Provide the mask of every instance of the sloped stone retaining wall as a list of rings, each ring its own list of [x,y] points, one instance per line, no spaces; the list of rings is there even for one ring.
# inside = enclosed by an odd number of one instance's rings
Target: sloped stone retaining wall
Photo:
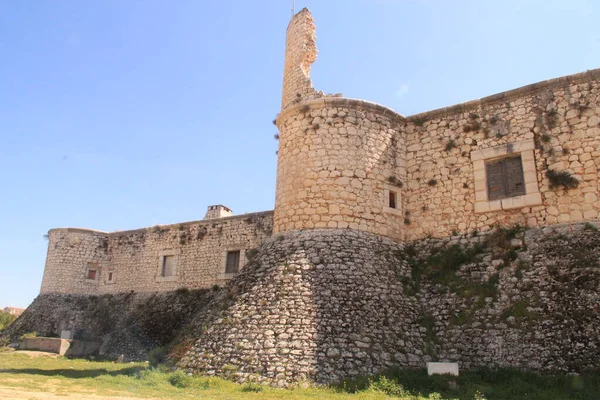
[[[476,233],[442,239],[433,238],[402,244],[373,234],[346,229],[287,232],[270,238],[251,258],[246,268],[225,287],[214,290],[181,290],[165,293],[91,296],[77,295],[41,295],[3,335],[12,341],[23,333],[36,331],[44,336],[68,328],[75,332],[75,339],[101,342],[100,354],[115,357],[123,353],[127,359],[144,359],[151,348],[168,345],[186,372],[223,376],[241,382],[249,379],[283,387],[302,380],[327,383],[397,367],[423,368],[428,361],[458,362],[461,369],[480,367],[514,367],[532,370],[578,372],[600,368],[600,349],[600,222],[524,230],[518,226],[497,228],[485,234]]]
[[[485,235],[474,234],[443,239],[429,239],[404,245],[367,233],[345,230],[291,232],[275,237],[264,245],[250,266],[230,285],[229,290],[238,293],[232,305],[198,340],[194,348],[182,359],[180,366],[191,372],[225,376],[241,381],[249,379],[285,386],[297,380],[309,379],[321,383],[334,382],[344,378],[375,373],[391,367],[423,367],[427,361],[458,361],[462,368],[507,366],[538,370],[580,371],[597,368],[600,357],[600,322],[598,315],[600,276],[600,236],[596,225],[587,223],[524,231],[517,227],[500,229]]]

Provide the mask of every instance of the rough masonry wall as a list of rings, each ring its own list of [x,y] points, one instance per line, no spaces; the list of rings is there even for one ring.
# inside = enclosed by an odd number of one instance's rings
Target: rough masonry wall
[[[284,233],[266,242],[250,266],[228,286],[229,293],[234,293],[231,306],[200,338],[179,364],[189,372],[226,376],[241,382],[249,379],[284,386],[298,380],[310,379],[322,384],[379,372],[392,367],[423,367],[427,361],[458,362],[462,368],[485,367],[516,367],[537,370],[581,372],[598,368],[600,357],[599,315],[600,255],[599,223],[557,226],[524,232],[517,227],[500,229],[486,235],[421,240],[402,246],[390,240],[367,233],[347,230],[318,230]]]
[[[426,329],[424,353],[433,360],[458,362],[461,368],[489,367],[513,367],[531,370],[574,372],[597,370],[600,365],[600,256],[600,223],[565,224],[524,231],[517,227],[508,227],[492,231],[486,235],[457,236],[449,238],[416,241],[405,247],[403,257],[409,266],[410,273],[398,278],[408,296],[419,298],[421,321]]]
[[[402,246],[390,240],[359,231],[335,229],[327,230],[294,231],[275,236],[263,245],[253,262],[228,287],[230,293],[236,293],[231,307],[200,338],[193,349],[182,359],[180,366],[191,372],[228,376],[242,382],[248,379],[284,386],[299,380],[311,380],[321,383],[333,382],[348,376],[368,375],[396,365],[423,367],[423,337],[419,319],[417,299],[405,297],[402,286],[393,284],[399,272],[410,273],[401,262]]]
[[[75,229],[56,229],[49,232],[49,247],[41,293],[93,294],[134,292],[158,292],[171,291],[181,287],[192,288],[205,288],[226,283],[232,276],[225,273],[226,251],[240,250],[240,269],[246,261],[246,252],[259,246],[272,233],[272,211],[239,216],[171,225],[159,226],[131,231],[104,233]],[[165,255],[175,256],[175,277],[161,277],[161,258]],[[97,269],[98,274],[95,280],[86,279],[86,270],[91,264]],[[110,272],[114,280],[108,279]]]
[[[404,219],[400,189],[406,178],[404,163],[404,119],[393,111],[373,103],[341,98],[322,98],[306,102],[284,111],[277,120],[280,130],[274,232],[280,232],[297,229],[330,228],[350,228],[379,234],[399,240],[403,238]],[[396,209],[386,208],[389,190],[397,191],[398,195]]]
[[[98,354],[115,359],[122,354],[126,360],[146,360],[148,352],[156,348],[176,343],[171,350],[176,353],[178,348],[184,349],[191,345],[190,338],[196,333],[190,325],[194,320],[194,326],[202,326],[209,322],[213,313],[221,308],[217,306],[225,301],[225,292],[221,290],[205,289],[194,290],[180,289],[173,292],[148,294],[144,293],[130,293],[94,295],[48,294],[39,295],[16,322],[1,334],[0,341],[6,340],[10,343],[17,342],[20,336],[26,333],[35,332],[42,337],[60,337],[62,331],[70,331],[76,340],[101,343]]]
[[[431,235],[438,237],[448,236],[454,231],[463,233],[477,229],[486,230],[496,223],[505,225],[517,223],[530,226],[541,226],[565,222],[597,219],[600,211],[600,69],[536,84],[469,103],[408,117],[406,158],[407,176],[405,205],[411,224],[407,229],[407,238],[421,238]],[[513,144],[529,139],[535,142],[535,171],[543,203],[520,208],[476,213],[474,206],[476,199],[475,182],[474,171],[471,154],[476,151],[508,144]],[[562,187],[551,188],[546,173],[548,169],[571,172],[580,182],[579,188],[567,190]]]

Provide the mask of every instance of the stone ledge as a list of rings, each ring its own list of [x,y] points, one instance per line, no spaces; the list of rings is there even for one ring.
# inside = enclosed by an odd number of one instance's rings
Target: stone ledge
[[[84,228],[53,228],[48,231],[48,233],[62,231],[73,233],[84,233],[95,234],[108,235],[111,233],[103,231]]]

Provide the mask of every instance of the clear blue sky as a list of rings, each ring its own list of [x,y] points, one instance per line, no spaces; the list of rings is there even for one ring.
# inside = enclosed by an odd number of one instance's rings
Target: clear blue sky
[[[87,227],[108,231],[121,230],[202,218],[208,205],[222,202],[238,213],[273,209],[276,162],[273,120],[279,110],[286,26],[291,14],[291,0],[235,1],[38,0],[34,2],[0,0],[0,169],[2,197],[0,204],[0,305],[27,306],[39,292],[47,244],[43,236],[51,227]],[[313,81],[317,89],[382,103],[406,115],[459,103],[539,81],[600,67],[600,1],[570,0],[453,1],[441,0],[296,0],[297,9],[308,5],[316,19],[319,57],[313,67]]]

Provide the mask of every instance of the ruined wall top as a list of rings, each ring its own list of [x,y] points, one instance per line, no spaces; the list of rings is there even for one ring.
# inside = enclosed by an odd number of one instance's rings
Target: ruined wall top
[[[285,60],[282,102],[282,110],[290,105],[300,101],[305,98],[309,97],[316,92],[312,85],[310,77],[310,69],[317,57],[317,53],[315,29],[316,29],[313,17],[308,9],[305,8],[292,17],[287,29]]]

